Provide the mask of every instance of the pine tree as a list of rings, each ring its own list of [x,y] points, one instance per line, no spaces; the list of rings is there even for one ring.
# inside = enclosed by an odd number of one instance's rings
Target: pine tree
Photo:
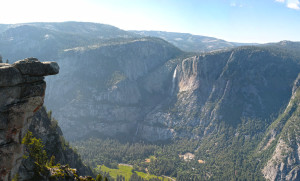
[[[100,174],[98,174],[96,178],[96,181],[102,181],[102,175]]]
[[[39,175],[45,171],[45,167],[47,163],[47,155],[41,140],[34,137],[33,138],[32,132],[28,131],[28,132],[22,140],[22,144],[26,145],[25,146],[25,150],[26,152],[24,156],[22,156],[26,159],[29,158],[33,160],[34,162],[34,166],[35,174],[38,175]]]

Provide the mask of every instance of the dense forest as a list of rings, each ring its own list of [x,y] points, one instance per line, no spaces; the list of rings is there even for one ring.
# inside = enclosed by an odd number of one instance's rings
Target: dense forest
[[[263,121],[255,120],[247,120],[237,127],[236,135],[231,133],[235,131],[232,127],[221,125],[218,133],[202,140],[196,139],[182,139],[174,140],[167,144],[156,144],[143,142],[133,143],[112,139],[91,138],[87,140],[76,141],[71,143],[79,153],[86,164],[94,168],[98,165],[104,165],[110,168],[118,168],[118,163],[124,163],[132,165],[134,171],[148,172],[158,176],[164,175],[176,178],[180,181],[189,180],[218,180],[222,179],[229,180],[243,180],[251,178],[251,180],[264,180],[260,171],[265,161],[270,155],[265,153],[262,155],[256,152],[257,145],[264,135],[262,130],[266,130],[266,126]],[[185,160],[179,156],[188,153],[194,154],[194,158]]]

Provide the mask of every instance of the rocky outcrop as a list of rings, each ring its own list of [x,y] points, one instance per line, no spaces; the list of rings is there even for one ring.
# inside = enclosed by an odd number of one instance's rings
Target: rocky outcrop
[[[22,161],[23,151],[23,147],[21,143],[23,137],[27,132],[30,125],[32,116],[41,108],[44,102],[46,83],[44,80],[44,76],[57,74],[60,70],[56,62],[41,62],[34,58],[28,58],[23,60],[18,61],[11,65],[11,64],[0,63],[0,180],[11,180],[12,178],[17,172]]]

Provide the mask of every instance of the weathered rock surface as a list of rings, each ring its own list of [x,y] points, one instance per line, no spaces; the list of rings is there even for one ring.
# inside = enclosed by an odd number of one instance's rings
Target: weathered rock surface
[[[300,86],[299,82],[300,78],[300,73],[294,84],[293,89],[293,93],[290,101],[284,113],[280,115],[278,119],[270,126],[270,130],[268,131],[261,147],[263,151],[271,151],[272,154],[270,158],[267,162],[262,171],[265,178],[272,181],[279,180],[295,180],[295,181],[300,179]]]
[[[140,39],[127,40],[123,42],[97,46],[90,48],[86,47],[76,48],[65,50],[59,63],[62,71],[59,76],[47,79],[48,84],[47,95],[45,100],[47,107],[52,110],[55,118],[57,118],[66,138],[69,140],[87,136],[91,133],[111,136],[122,135],[135,135],[137,128],[137,122],[142,121],[146,111],[150,110],[154,102],[159,102],[170,93],[166,84],[169,75],[172,76],[172,70],[175,66],[176,62],[167,62],[183,53],[180,50],[168,43],[160,39],[152,38],[142,38]],[[147,79],[148,75],[158,76],[158,80]],[[158,82],[156,86],[152,86],[154,82]],[[160,74],[164,74],[162,79]],[[160,68],[160,72],[156,71]]]
[[[59,67],[57,63],[55,62],[41,62],[37,60],[39,59],[33,58],[27,58],[29,59],[20,60],[14,63],[13,66],[14,67],[18,69],[23,75],[36,76],[40,76],[53,75],[58,74],[59,70]]]
[[[288,103],[292,90],[292,85],[300,70],[299,64],[290,59],[275,54],[271,51],[255,47],[245,47],[228,51],[208,53],[198,56],[192,57],[182,60],[173,71],[173,77],[168,79],[169,83],[170,96],[159,104],[151,111],[149,111],[139,125],[139,130],[144,130],[136,134],[141,138],[154,141],[158,138],[168,138],[185,136],[190,137],[201,137],[210,134],[220,122],[225,122],[227,125],[236,126],[241,123],[241,119],[267,119],[273,114],[277,114],[283,105]],[[146,134],[150,132],[145,130],[153,130],[153,134]],[[150,129],[149,126],[158,128],[160,129]],[[153,135],[166,135],[157,137]],[[195,131],[187,131],[191,129]]]
[[[46,105],[54,111],[54,115],[58,120],[66,138],[70,140],[98,133],[102,135],[111,136],[127,135],[151,141],[165,140],[183,136],[192,137],[198,137],[212,133],[216,125],[223,121],[232,126],[237,125],[244,119],[267,119],[273,114],[277,114],[284,104],[288,103],[291,93],[291,85],[297,76],[300,69],[299,65],[293,59],[267,49],[258,47],[246,47],[223,51],[213,52],[187,58],[175,48],[161,40],[146,38],[116,44],[111,44],[90,48],[79,48],[68,50],[64,53],[60,64],[64,72],[58,76],[49,78],[48,94],[46,98]],[[186,131],[188,127],[192,128],[196,131]]]
[[[22,161],[23,151],[23,146],[20,144],[23,137],[27,132],[30,125],[32,116],[41,108],[44,102],[46,83],[43,79],[43,76],[56,74],[60,71],[56,62],[47,62],[43,63],[34,58],[29,58],[17,62],[13,65],[0,63],[0,180],[11,180],[12,178],[17,172]],[[31,71],[35,73],[30,73]]]

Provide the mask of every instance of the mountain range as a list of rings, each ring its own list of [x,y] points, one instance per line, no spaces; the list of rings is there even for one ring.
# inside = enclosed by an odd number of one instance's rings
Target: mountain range
[[[237,46],[254,45],[256,44],[252,44],[231,42],[211,37],[198,35],[194,35],[187,33],[166,32],[162,31],[129,31],[143,36],[157,37],[165,40],[169,42],[184,51],[189,52],[197,52],[201,53],[209,51],[217,50],[226,49],[232,48]]]
[[[192,151],[198,159],[206,160],[205,166],[201,166],[205,180],[222,178],[282,180],[296,180],[300,178],[299,155],[299,101],[300,43],[287,41],[260,45],[256,44],[252,45],[228,42],[214,38],[188,34],[150,31],[126,31],[107,25],[91,23],[66,22],[64,23],[34,23],[10,25],[0,25],[0,52],[4,58],[12,62],[22,58],[34,56],[40,59],[57,61],[61,69],[59,75],[47,78],[47,91],[45,100],[46,108],[53,110],[53,116],[57,119],[66,139],[76,146],[79,140],[87,140],[91,138],[107,138],[130,142],[146,142],[150,144],[164,144],[183,139],[197,141],[197,149]],[[233,154],[240,158],[233,158]],[[83,154],[84,150],[78,152]]]

